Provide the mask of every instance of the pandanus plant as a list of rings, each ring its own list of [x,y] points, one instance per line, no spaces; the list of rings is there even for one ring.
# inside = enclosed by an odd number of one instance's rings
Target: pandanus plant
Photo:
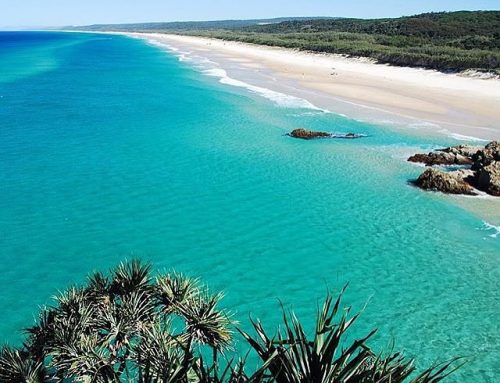
[[[307,383],[437,383],[453,371],[448,362],[415,375],[413,362],[396,353],[383,357],[372,352],[367,343],[375,331],[345,347],[345,334],[359,316],[348,317],[348,311],[341,308],[341,294],[335,302],[329,294],[318,315],[315,330],[311,340],[294,313],[283,313],[283,327],[272,336],[268,335],[259,321],[252,321],[256,336],[252,336],[242,330],[238,330],[262,362],[250,374],[246,373],[247,359],[228,358],[234,324],[228,312],[218,308],[222,294],[212,295],[199,281],[174,273],[152,277],[150,266],[134,261],[120,265],[108,275],[97,273],[91,275],[85,287],[72,287],[55,298],[55,305],[42,310],[37,324],[27,330],[27,339],[20,349],[5,347],[0,351],[0,383],[84,382],[109,383],[127,382],[148,383]]]
[[[27,330],[28,338],[22,350],[4,349],[0,357],[0,381],[5,382],[123,382],[153,383],[158,382],[187,382],[194,373],[195,351],[198,346],[206,346],[219,353],[230,344],[232,333],[230,328],[231,320],[227,312],[216,307],[222,295],[211,296],[198,280],[190,279],[176,273],[152,277],[150,266],[135,261],[119,265],[109,277],[99,273],[90,276],[86,287],[73,287],[55,298],[56,304],[52,307],[44,309],[37,324]],[[173,327],[174,321],[178,331]]]
[[[283,310],[283,326],[272,337],[267,333],[260,321],[252,321],[256,336],[253,337],[244,331],[239,331],[257,354],[266,365],[267,375],[262,374],[262,379],[276,383],[399,383],[403,382],[422,383],[438,383],[460,366],[451,367],[458,359],[435,366],[415,375],[415,368],[413,360],[408,360],[400,353],[390,353],[386,356],[375,354],[367,345],[367,341],[375,334],[376,330],[359,339],[349,342],[346,338],[348,331],[358,318],[360,314],[349,316],[350,308],[342,309],[341,303],[345,287],[335,301],[332,296],[328,295],[322,307],[318,310],[314,332],[311,338],[307,335],[306,331],[294,313]]]

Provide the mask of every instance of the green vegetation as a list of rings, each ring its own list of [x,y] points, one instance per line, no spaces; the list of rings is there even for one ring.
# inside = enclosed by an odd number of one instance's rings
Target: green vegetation
[[[138,32],[160,32],[186,34],[311,51],[341,54],[352,56],[370,57],[381,63],[403,66],[423,67],[449,72],[455,72],[470,69],[500,73],[500,11],[463,11],[447,13],[431,13],[392,19],[376,19],[372,20],[332,18],[298,19],[284,19],[173,23],[133,24],[125,25],[102,25],[74,28],[72,29]]]
[[[329,295],[318,313],[313,337],[309,337],[298,319],[291,313],[284,312],[282,326],[275,335],[269,335],[259,321],[253,322],[254,336],[236,328],[227,311],[218,308],[222,295],[211,295],[199,281],[178,274],[152,275],[150,266],[135,262],[121,264],[107,276],[98,272],[90,276],[85,286],[71,288],[55,298],[55,306],[42,310],[38,324],[27,330],[27,339],[21,348],[4,347],[0,353],[0,382],[18,383],[63,382],[213,383],[394,383],[402,382],[437,383],[454,370],[449,362],[416,374],[412,361],[404,358],[400,353],[376,354],[366,345],[375,330],[358,340],[348,341],[345,334],[356,321],[359,315],[349,316],[349,309],[341,309],[341,295],[335,301]],[[246,359],[237,359],[230,347],[236,330],[262,362],[257,367],[248,372]]]
[[[297,21],[289,21],[275,24],[252,26],[229,30],[180,31],[179,33],[196,35],[258,44],[283,47],[318,52],[332,53],[373,58],[379,62],[402,66],[413,66],[453,72],[470,69],[500,73],[500,11],[465,12],[435,13],[392,19],[365,20],[357,19],[340,19]]]
[[[284,18],[261,19],[237,20],[200,21],[176,22],[162,22],[144,23],[122,24],[98,24],[86,26],[70,27],[63,28],[69,30],[102,31],[135,32],[164,32],[190,30],[208,30],[241,28],[251,26],[267,24],[275,24],[287,21],[311,20],[311,18],[301,17],[282,17]]]

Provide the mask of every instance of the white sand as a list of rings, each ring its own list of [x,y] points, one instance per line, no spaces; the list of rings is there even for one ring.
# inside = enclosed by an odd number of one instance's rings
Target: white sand
[[[207,58],[216,63],[233,77],[254,85],[304,98],[319,107],[357,119],[402,126],[423,127],[435,133],[469,136],[490,140],[500,138],[500,80],[495,78],[484,79],[454,74],[445,74],[436,71],[376,64],[367,59],[354,59],[336,55],[308,53],[285,49],[196,37],[160,34],[132,34],[136,36],[167,44],[171,47]]]
[[[469,141],[475,137],[487,140],[500,139],[500,80],[495,78],[483,79],[428,70],[375,64],[370,59],[354,59],[336,55],[316,54],[285,49],[195,37],[159,34],[132,34],[133,36],[168,45],[178,56],[186,58],[207,59],[217,66],[217,71],[224,69],[231,78],[249,84],[249,89],[268,89],[304,99],[316,106],[357,119],[378,123],[393,129],[412,129],[415,134],[445,136],[452,136]],[[500,198],[490,197],[475,198],[447,196],[457,204],[493,225],[500,226]]]

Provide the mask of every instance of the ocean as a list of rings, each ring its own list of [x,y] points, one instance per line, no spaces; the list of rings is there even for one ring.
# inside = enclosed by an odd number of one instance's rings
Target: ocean
[[[124,259],[142,258],[159,270],[174,270],[202,278],[213,291],[225,291],[224,304],[247,329],[249,314],[262,319],[268,328],[280,323],[280,299],[309,325],[322,296],[350,283],[344,300],[358,310],[367,305],[354,332],[361,335],[373,328],[380,329],[372,344],[376,349],[394,343],[421,366],[463,355],[470,361],[449,382],[496,382],[500,373],[500,261],[500,230],[460,207],[454,198],[418,190],[409,184],[423,169],[406,161],[407,155],[445,145],[463,143],[450,137],[425,137],[410,130],[386,129],[315,108],[311,103],[230,79],[220,70],[187,62],[166,49],[124,36],[49,32],[1,32],[0,45],[0,342],[20,343],[22,329],[32,324],[40,306],[50,303],[50,297],[72,284],[83,282],[89,271],[109,269]],[[357,140],[298,141],[284,135],[298,126],[316,130],[363,133],[369,137]]]

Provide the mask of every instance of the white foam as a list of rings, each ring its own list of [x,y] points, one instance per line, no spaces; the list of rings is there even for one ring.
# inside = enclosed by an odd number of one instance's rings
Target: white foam
[[[148,43],[168,50],[178,57],[179,61],[184,62],[189,61],[194,63],[206,75],[219,78],[219,82],[223,84],[246,89],[265,98],[270,100],[280,107],[303,109],[309,109],[321,112],[329,112],[317,107],[307,100],[297,97],[278,92],[265,88],[249,84],[245,82],[231,78],[224,69],[218,67],[216,63],[207,58],[199,56],[192,56],[193,52],[183,51],[166,43],[153,39],[147,39]],[[203,69],[210,65],[214,68]]]
[[[272,101],[278,106],[288,108],[297,108],[310,109],[325,112],[323,109],[317,107],[308,101],[304,99],[278,92],[265,88],[249,84],[245,82],[229,77],[224,69],[218,68],[213,68],[202,71],[206,75],[219,78],[219,82],[223,84],[246,89],[252,92]]]
[[[440,131],[439,129],[439,133],[444,134],[454,139],[459,141],[476,142],[489,142],[489,140],[482,139],[477,137],[465,135],[460,134],[451,132],[449,130],[445,129],[441,129]]]
[[[179,49],[166,43],[153,39],[147,39],[147,42],[151,45],[157,46],[168,50],[178,57],[179,61],[183,62],[186,61],[190,61],[192,60],[190,56],[193,53],[189,51],[182,51]]]
[[[314,110],[316,111],[311,111],[299,113],[293,113],[289,114],[289,116],[294,117],[313,117],[324,114],[325,113],[330,113],[329,111],[323,110]],[[345,115],[338,114],[341,116],[346,117]]]
[[[487,140],[476,137],[458,134],[456,133],[451,133],[450,136],[451,137],[457,140],[461,141],[465,141],[484,142],[488,142],[491,140]]]
[[[497,238],[500,234],[500,226],[496,226],[489,223],[485,221],[483,221],[483,227],[480,229],[487,231],[493,231],[493,233],[488,236],[492,238]]]
[[[436,123],[428,121],[416,121],[418,122],[414,122],[407,125],[409,128],[416,129],[432,129],[441,128],[439,127],[441,126]]]
[[[158,46],[164,48],[166,48],[171,51],[178,51],[178,49],[167,44],[152,38],[148,39],[146,39],[146,42],[151,45]],[[140,37],[132,36],[133,37],[139,39],[140,39]]]
[[[192,58],[188,55],[190,55],[190,52],[183,52],[185,53],[180,53],[178,56],[179,61],[181,62],[192,61]]]

